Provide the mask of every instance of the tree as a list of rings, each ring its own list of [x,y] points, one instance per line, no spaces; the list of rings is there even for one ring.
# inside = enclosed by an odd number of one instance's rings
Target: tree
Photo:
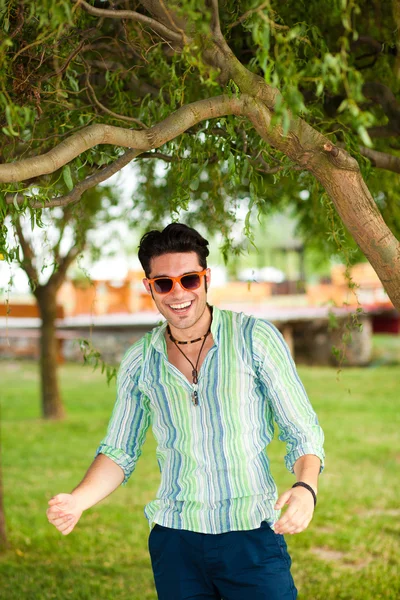
[[[33,294],[37,302],[41,319],[40,334],[40,371],[42,407],[43,418],[54,419],[62,419],[65,413],[58,383],[57,366],[58,354],[56,332],[57,304],[57,293],[64,282],[69,268],[85,248],[98,257],[102,251],[90,237],[91,230],[112,220],[107,211],[115,200],[115,196],[110,189],[105,187],[92,189],[85,194],[85,204],[55,209],[44,209],[40,215],[42,231],[38,230],[33,238],[27,219],[17,212],[13,217],[13,223],[17,240],[13,253],[19,265],[27,274]]]
[[[311,240],[318,237],[329,252],[336,248],[351,262],[355,254],[355,243],[375,269],[395,306],[400,307],[400,210],[398,198],[400,107],[395,95],[399,87],[400,61],[400,0],[382,3],[377,0],[320,0],[279,2],[275,0],[228,0],[218,6],[217,0],[109,0],[45,0],[39,4],[31,0],[3,0],[2,27],[6,35],[2,43],[1,100],[4,107],[2,160],[0,179],[4,184],[3,217],[27,209],[35,220],[35,210],[45,206],[68,206],[86,202],[82,194],[135,159],[141,171],[141,184],[132,204],[140,208],[143,222],[187,210],[186,219],[204,223],[212,230],[221,230],[227,241],[225,252],[234,244],[229,233],[237,202],[247,202],[248,210],[265,212],[291,205],[298,214],[303,230]],[[0,250],[10,260],[11,253],[4,240]],[[168,165],[161,177],[158,162]],[[308,200],[299,193],[308,189]]]

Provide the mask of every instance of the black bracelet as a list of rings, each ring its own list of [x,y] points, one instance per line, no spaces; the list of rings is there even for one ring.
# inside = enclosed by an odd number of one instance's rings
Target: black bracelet
[[[312,487],[309,485],[303,482],[297,482],[291,487],[294,488],[300,486],[305,488],[309,490],[311,493],[313,497],[314,501],[314,509],[316,506],[317,500],[316,495]]]

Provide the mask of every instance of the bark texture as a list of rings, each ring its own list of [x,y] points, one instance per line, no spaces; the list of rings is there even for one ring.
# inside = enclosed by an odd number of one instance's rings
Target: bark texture
[[[332,169],[327,171],[320,170],[316,172],[316,176],[322,184],[332,200],[341,219],[375,270],[394,306],[400,309],[400,246],[399,242],[385,223],[360,173],[356,172],[349,172]]]
[[[52,285],[47,285],[36,288],[35,294],[40,311],[42,321],[41,326],[40,357],[41,392],[43,416],[47,419],[62,419],[65,415],[64,409],[59,389],[57,373],[57,357],[56,320],[56,290]]]

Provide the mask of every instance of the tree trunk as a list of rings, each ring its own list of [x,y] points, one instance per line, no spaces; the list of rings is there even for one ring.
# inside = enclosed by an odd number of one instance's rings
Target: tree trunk
[[[65,415],[65,413],[59,389],[57,373],[57,346],[55,322],[56,318],[56,287],[47,284],[36,289],[35,294],[39,307],[42,321],[41,326],[40,353],[41,391],[43,416],[47,419],[62,419]]]
[[[334,146],[321,135],[299,119],[294,119],[292,127],[293,132],[284,137],[280,127],[271,128],[271,114],[264,104],[249,102],[246,114],[262,138],[285,154],[299,165],[308,170],[318,179],[332,200],[342,221],[376,272],[394,306],[400,310],[400,243],[386,224],[361,175],[358,162],[344,150]]]
[[[315,175],[323,185],[333,202],[342,221],[376,272],[394,306],[400,310],[400,243],[386,224],[359,172],[330,169],[321,170]]]

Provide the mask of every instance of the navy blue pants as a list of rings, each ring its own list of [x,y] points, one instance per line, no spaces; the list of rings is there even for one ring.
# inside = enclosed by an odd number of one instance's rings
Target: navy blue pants
[[[290,571],[291,561],[283,535],[275,533],[264,521],[259,529],[244,531],[235,531],[219,534],[205,534],[168,528],[158,525],[154,526],[149,537],[149,549],[157,592],[159,600],[296,600],[297,592]]]

